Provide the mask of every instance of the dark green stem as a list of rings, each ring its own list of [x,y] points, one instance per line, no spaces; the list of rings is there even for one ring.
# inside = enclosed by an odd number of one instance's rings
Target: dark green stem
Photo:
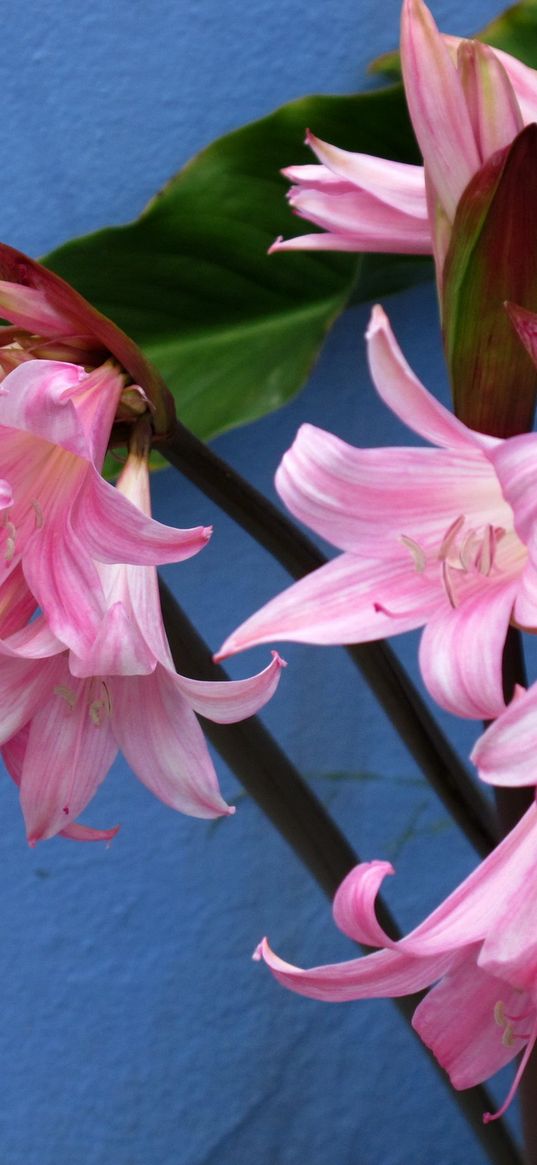
[[[480,855],[486,855],[498,841],[496,826],[487,801],[436,722],[388,644],[379,642],[348,646],[346,650],[381,704],[414,759],[454,819]],[[174,431],[157,447],[168,461],[201,489],[279,561],[294,579],[300,578],[327,562],[319,550],[283,513],[181,424],[177,423]]]

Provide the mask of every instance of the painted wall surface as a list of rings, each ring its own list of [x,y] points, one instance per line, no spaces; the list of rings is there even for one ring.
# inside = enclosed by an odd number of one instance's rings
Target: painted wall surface
[[[235,817],[212,825],[180,817],[153,799],[119,761],[85,817],[91,824],[123,824],[111,849],[57,840],[27,849],[15,792],[7,778],[0,783],[1,936],[0,953],[0,1162],[4,1165],[260,1165],[390,1165],[435,1161],[435,1165],[483,1165],[486,1157],[464,1125],[444,1080],[434,1074],[421,1048],[388,1001],[330,1007],[285,993],[249,955],[264,932],[286,958],[306,964],[354,956],[352,947],[334,928],[326,902],[285,845],[217,760],[225,794],[239,806]],[[397,40],[398,0],[309,0],[250,0],[115,0],[66,0],[60,5],[27,0],[4,15],[0,61],[2,182],[0,232],[6,241],[37,255],[75,234],[130,219],[183,161],[212,138],[306,91],[344,92],[363,85],[366,62]],[[341,650],[284,647],[290,665],[264,718],[334,814],[363,858],[390,858],[399,870],[388,897],[404,927],[418,920],[474,865],[474,859]],[[360,308],[338,322],[305,393],[285,411],[216,442],[219,452],[272,497],[273,470],[305,418],[363,444],[403,442],[409,438],[376,402],[365,365],[362,339],[368,312]],[[214,522],[215,536],[203,554],[165,574],[214,649],[241,619],[286,583],[285,574],[190,485],[168,470],[154,482],[155,514],[179,527]],[[445,393],[433,290],[427,286],[391,300],[388,308],[404,351],[430,388]],[[444,29],[467,34],[497,13],[494,0],[437,0],[433,11]],[[230,664],[235,676],[251,674],[269,655],[262,649]],[[467,753],[475,729],[443,719]],[[396,645],[415,675],[416,637]]]

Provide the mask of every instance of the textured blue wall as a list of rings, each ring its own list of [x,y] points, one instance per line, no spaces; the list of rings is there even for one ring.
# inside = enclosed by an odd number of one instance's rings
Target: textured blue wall
[[[294,997],[277,987],[263,968],[251,965],[249,953],[264,932],[290,960],[309,962],[352,956],[352,948],[334,929],[325,901],[286,847],[217,761],[226,795],[237,800],[237,816],[215,825],[181,818],[157,802],[118,762],[85,818],[95,824],[123,823],[110,850],[54,840],[30,852],[25,844],[15,791],[6,779],[0,784],[2,892],[0,982],[4,1003],[0,1035],[0,1161],[5,1165],[226,1165],[381,1165],[403,1165],[417,1159],[443,1165],[481,1165],[485,1158],[462,1124],[449,1094],[389,1002],[331,1007]],[[28,0],[4,16],[0,65],[2,186],[0,234],[36,255],[73,235],[130,218],[189,155],[216,136],[306,91],[349,91],[363,83],[366,60],[397,40],[398,1],[279,1],[206,0],[68,1],[61,5]],[[405,927],[417,920],[471,868],[474,860],[340,651],[286,647],[290,665],[265,719],[325,800],[363,857],[389,857],[399,870],[389,897]],[[304,396],[281,413],[217,443],[220,452],[268,492],[279,458],[305,417],[367,445],[407,439],[376,403],[365,369],[362,338],[368,314],[360,309],[338,323]],[[215,537],[203,554],[166,575],[214,648],[241,618],[287,581],[280,571],[197,492],[169,471],[155,483],[155,512],[162,520],[183,526],[214,521]],[[388,308],[408,356],[432,388],[444,389],[432,288],[423,288],[392,301]],[[433,10],[446,31],[469,32],[496,13],[493,0],[438,0]],[[263,650],[232,663],[233,674],[245,676],[268,657]],[[457,726],[459,744],[467,750],[473,734],[471,726]],[[414,669],[415,640],[410,636],[401,648]]]

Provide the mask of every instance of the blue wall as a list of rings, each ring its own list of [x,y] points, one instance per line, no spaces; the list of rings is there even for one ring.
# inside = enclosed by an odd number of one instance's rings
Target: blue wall
[[[239,805],[235,818],[212,825],[180,817],[154,800],[119,761],[85,818],[93,824],[123,824],[111,849],[55,841],[27,849],[15,792],[7,778],[0,784],[2,896],[0,982],[4,1003],[0,1032],[0,1160],[3,1165],[238,1165],[401,1165],[420,1159],[442,1165],[481,1165],[485,1157],[463,1125],[452,1099],[389,1002],[328,1007],[284,993],[249,956],[263,932],[288,959],[306,963],[352,956],[352,948],[334,929],[327,905],[309,877],[218,761],[225,794]],[[195,151],[216,136],[306,91],[348,91],[363,84],[366,60],[396,43],[397,0],[330,0],[330,4],[231,0],[132,0],[50,3],[27,0],[3,18],[1,153],[3,160],[1,236],[36,255],[73,235],[134,217],[157,188]],[[474,865],[471,855],[340,650],[285,647],[290,666],[265,718],[347,832],[363,858],[391,858],[399,871],[389,896],[404,927],[416,921]],[[368,313],[360,309],[338,322],[305,394],[278,415],[216,442],[220,452],[268,493],[280,457],[304,418],[369,445],[407,439],[376,402],[365,369],[362,338]],[[155,513],[178,526],[215,522],[215,537],[203,554],[166,575],[214,648],[241,619],[286,582],[283,572],[188,484],[168,471],[155,482]],[[432,389],[445,390],[432,288],[422,288],[393,300],[388,307],[406,353]],[[497,12],[493,0],[437,0],[435,14],[446,31],[470,32]],[[268,657],[263,650],[232,662],[233,675],[247,675]],[[448,722],[466,752],[474,734],[472,726]],[[415,671],[415,637],[397,645]]]

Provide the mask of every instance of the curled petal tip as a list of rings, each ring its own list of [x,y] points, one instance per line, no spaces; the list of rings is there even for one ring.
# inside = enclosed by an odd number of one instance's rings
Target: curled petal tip
[[[219,651],[214,653],[212,657],[214,663],[219,663],[233,654],[233,640],[227,640],[222,646]]]
[[[381,305],[376,304],[372,309],[370,319],[366,331],[366,339],[368,340],[381,329],[387,325],[387,317]]]
[[[213,526],[208,526],[206,527],[202,527],[202,536],[207,543],[212,536],[213,532]]]
[[[272,650],[271,653],[274,663],[280,668],[286,668],[288,665],[286,660],[282,658],[276,650]]]
[[[281,249],[283,242],[284,244],[284,239],[282,235],[279,235],[275,240],[268,249],[267,254],[270,255],[276,252]]]
[[[267,942],[267,938],[263,938],[260,943],[256,947],[252,956],[253,961],[261,961],[263,958],[264,949]]]

